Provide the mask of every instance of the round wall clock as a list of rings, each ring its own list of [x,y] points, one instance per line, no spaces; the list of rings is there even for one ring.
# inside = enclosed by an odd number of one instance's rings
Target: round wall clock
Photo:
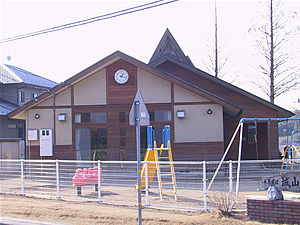
[[[118,72],[117,70],[114,76],[115,81],[120,84],[124,84],[128,81],[129,77],[129,75],[127,71],[123,69],[119,69]]]

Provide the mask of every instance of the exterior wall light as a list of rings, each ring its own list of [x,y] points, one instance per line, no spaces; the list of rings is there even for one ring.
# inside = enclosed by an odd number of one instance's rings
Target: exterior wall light
[[[61,121],[66,121],[66,115],[64,112],[63,114],[59,114],[58,116],[58,120]]]
[[[207,114],[210,114],[208,115],[212,114],[212,110],[210,109],[208,109],[207,112]]]
[[[35,119],[39,119],[40,117],[40,115],[39,114],[35,114]]]
[[[185,110],[178,110],[177,113],[177,117],[180,118],[185,118]]]

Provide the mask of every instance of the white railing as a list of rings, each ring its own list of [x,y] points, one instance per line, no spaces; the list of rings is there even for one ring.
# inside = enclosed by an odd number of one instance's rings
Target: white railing
[[[0,159],[0,193],[5,194],[16,194],[47,198],[84,201],[92,201],[116,204],[137,205],[137,191],[134,186],[137,182],[137,163],[133,161],[80,161],[58,160],[4,160]],[[224,191],[230,194],[231,201],[235,202],[235,207],[240,208],[246,208],[245,199],[248,195],[256,194],[261,188],[260,181],[262,177],[278,175],[281,170],[282,160],[270,160],[258,161],[241,161],[239,183],[239,199],[236,200],[234,196],[237,178],[237,161],[224,161],[221,166],[213,182],[209,191],[207,193],[207,185],[211,180],[220,162],[173,162],[176,176],[178,201],[175,200],[173,192],[173,186],[168,187],[164,187],[163,201],[160,201],[158,180],[155,173],[152,183],[148,182],[149,177],[145,174],[146,190],[142,194],[142,204],[147,207],[159,207],[204,210],[215,208],[215,204],[211,197],[216,193]],[[97,167],[102,169],[102,173],[103,183],[100,178],[95,184],[80,186],[73,186],[73,179],[76,169]],[[294,164],[294,171],[299,170],[299,164]],[[146,168],[154,162],[141,162],[146,164]]]

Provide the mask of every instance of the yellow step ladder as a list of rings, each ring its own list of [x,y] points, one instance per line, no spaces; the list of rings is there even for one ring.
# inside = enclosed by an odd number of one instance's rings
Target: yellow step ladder
[[[170,141],[168,141],[167,145],[166,149],[162,144],[160,148],[157,148],[156,142],[154,142],[154,149],[153,147],[154,152],[154,156],[155,158],[157,175],[159,187],[160,200],[163,201],[163,193],[166,194],[163,191],[163,187],[172,185],[173,187],[173,191],[175,198],[176,202],[177,200],[177,187],[175,173],[172,154]],[[163,152],[167,152],[167,156],[163,156]],[[161,162],[167,162],[165,163],[159,163]]]
[[[300,157],[300,146],[299,146],[290,145],[286,146],[284,150],[284,154],[281,168],[281,172],[280,174],[287,172],[288,172],[288,167],[291,166],[291,172],[293,171],[294,163],[295,165],[295,161],[296,157],[298,160]],[[285,172],[284,170],[285,167]]]

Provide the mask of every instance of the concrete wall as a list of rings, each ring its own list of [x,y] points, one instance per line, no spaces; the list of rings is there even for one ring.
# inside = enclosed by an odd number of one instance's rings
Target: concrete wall
[[[104,69],[82,81],[75,85],[74,86],[74,104],[77,105],[102,105],[106,104],[106,70]]]
[[[204,105],[182,105],[174,106],[174,115],[175,137],[175,143],[188,142],[216,142],[223,141],[223,110],[221,106],[216,104],[210,104]],[[177,110],[185,110],[185,118],[177,118]],[[208,109],[212,109],[212,114],[207,114]]]
[[[170,103],[171,101],[171,83],[148,72],[139,68],[137,70],[137,85],[138,89],[142,92],[143,100],[144,98],[145,103]]]
[[[72,145],[72,116],[71,109],[69,108],[60,108],[56,109],[56,144],[59,145]],[[53,109],[32,109],[27,112],[27,119],[26,117],[27,124],[27,131],[30,129],[35,129],[40,130],[38,129],[48,128],[53,129]],[[62,113],[66,114],[66,121],[60,121],[58,120],[58,116],[61,112]],[[39,140],[35,141],[31,141],[30,145],[34,146],[39,145]],[[35,119],[35,117],[36,113],[37,114],[41,115],[39,119]],[[28,145],[28,140],[27,143]]]
[[[183,103],[190,102],[206,102],[210,100],[207,100],[207,99],[192,92],[180,87],[176,85],[174,85],[174,102],[176,103],[180,103],[185,102]]]

